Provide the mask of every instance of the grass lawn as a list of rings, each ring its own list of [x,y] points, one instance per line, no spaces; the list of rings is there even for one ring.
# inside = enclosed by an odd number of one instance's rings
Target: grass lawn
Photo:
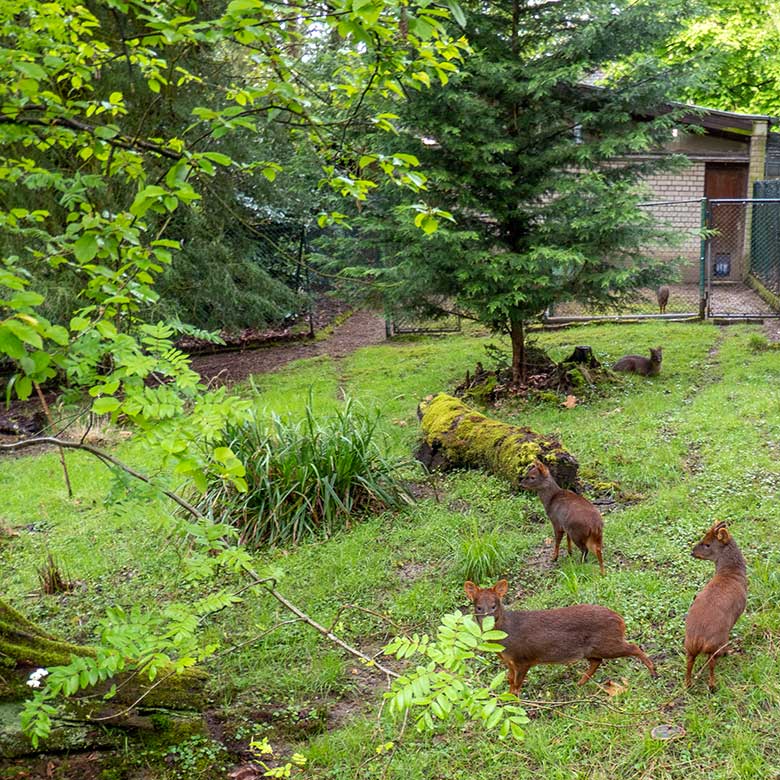
[[[616,609],[626,619],[628,640],[638,642],[655,661],[660,676],[654,681],[635,659],[607,661],[585,687],[575,685],[586,664],[532,668],[522,690],[531,718],[524,741],[499,740],[476,727],[452,728],[428,737],[379,716],[383,681],[298,623],[218,659],[211,667],[215,715],[232,741],[245,744],[254,736],[267,735],[283,757],[298,751],[308,756],[305,777],[398,779],[589,778],[780,778],[780,608],[780,352],[754,352],[748,347],[753,327],[658,323],[587,326],[537,335],[539,344],[561,358],[577,344],[590,344],[603,361],[663,344],[663,371],[656,379],[629,376],[573,409],[538,403],[506,406],[488,413],[560,436],[590,482],[615,482],[628,499],[604,516],[605,578],[594,563],[581,564],[563,555],[556,565],[549,564],[551,530],[537,497],[513,494],[500,480],[472,472],[450,474],[408,511],[373,516],[332,538],[255,556],[259,572],[277,577],[278,589],[326,626],[346,602],[376,610],[409,631],[434,631],[442,614],[465,606],[460,542],[476,528],[501,538],[501,574],[510,581],[509,606],[538,609],[591,601]],[[203,595],[179,574],[177,549],[159,535],[160,520],[170,508],[154,497],[118,505],[111,500],[109,475],[84,454],[69,455],[77,498],[66,498],[55,453],[0,461],[1,522],[17,528],[19,535],[0,539],[1,593],[49,628],[76,640],[89,641],[103,610],[110,605],[153,605]],[[326,414],[349,396],[381,411],[388,452],[408,458],[418,434],[416,405],[425,394],[452,388],[484,355],[485,336],[477,333],[412,339],[364,349],[338,362],[324,356],[292,364],[242,387],[264,411],[300,416],[310,392],[318,410]],[[688,693],[682,692],[684,618],[694,595],[713,574],[712,564],[690,558],[691,547],[715,519],[726,519],[748,562],[749,606],[733,632],[737,652],[718,662],[716,693],[709,694],[703,674]],[[269,597],[251,595],[237,608],[221,613],[208,632],[225,647],[247,640],[288,616]],[[336,632],[364,650],[376,651],[395,631],[378,617],[355,611],[342,614]],[[80,587],[73,593],[53,598],[37,595],[36,570],[50,551]],[[216,768],[188,774],[175,760],[153,777],[224,777]],[[147,469],[154,465],[132,440],[117,447],[120,455]],[[686,734],[668,742],[652,739],[649,731],[659,723],[681,726]],[[611,679],[627,689],[611,698],[602,686]],[[134,770],[145,759],[128,757],[128,778]],[[393,749],[376,751],[391,740]]]

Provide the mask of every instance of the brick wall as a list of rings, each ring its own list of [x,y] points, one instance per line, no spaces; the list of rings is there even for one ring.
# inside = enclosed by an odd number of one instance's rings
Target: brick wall
[[[699,278],[700,237],[696,234],[700,227],[700,202],[645,207],[654,214],[660,224],[670,227],[679,237],[679,243],[673,247],[647,248],[656,256],[669,259],[683,255],[688,260],[681,269],[682,281],[686,283],[697,283]],[[693,162],[685,170],[678,172],[659,172],[646,177],[644,181],[648,191],[647,201],[673,201],[702,198],[704,194],[705,178],[705,162]]]

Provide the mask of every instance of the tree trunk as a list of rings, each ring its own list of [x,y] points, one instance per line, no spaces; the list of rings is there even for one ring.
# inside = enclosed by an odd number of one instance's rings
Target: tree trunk
[[[443,393],[425,398],[417,409],[425,439],[415,455],[429,469],[446,469],[456,467],[480,468],[507,479],[516,489],[530,465],[536,459],[542,460],[550,469],[560,486],[571,488],[576,486],[578,463],[555,437],[536,433],[531,428],[514,426],[488,418],[476,412],[458,399]]]
[[[162,669],[153,683],[143,674],[125,672],[112,679],[81,691],[79,695],[65,700],[62,721],[55,721],[52,737],[41,747],[54,750],[72,747],[82,749],[120,744],[126,739],[117,732],[109,733],[98,726],[115,727],[125,733],[127,729],[153,731],[165,719],[152,714],[160,708],[167,710],[169,722],[187,733],[199,733],[202,728],[201,712],[206,706],[205,685],[208,677],[201,669],[193,668],[178,674],[167,673]],[[5,713],[0,719],[0,756],[18,756],[33,752],[30,742],[15,726],[24,701],[32,695],[32,689],[26,684],[32,668],[66,665],[75,657],[94,657],[97,653],[93,647],[69,643],[48,633],[0,599],[0,712]],[[103,697],[116,684],[116,693],[109,700]]]
[[[524,329],[523,322],[512,320],[510,323],[510,333],[512,348],[512,383],[519,386],[525,379],[525,358]]]

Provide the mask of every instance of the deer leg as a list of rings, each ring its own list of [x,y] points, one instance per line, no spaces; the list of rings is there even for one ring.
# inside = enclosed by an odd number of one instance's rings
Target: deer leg
[[[578,682],[578,685],[582,685],[586,683],[593,675],[602,662],[603,659],[599,658],[588,658],[590,664],[587,670],[582,676]]]
[[[599,568],[601,571],[601,576],[604,577],[604,559],[601,553],[601,544],[596,549],[596,557],[599,563]]]
[[[709,667],[709,674],[708,685],[710,692],[714,692],[716,687],[715,684],[715,675],[714,677],[715,666],[717,659],[717,655],[718,654],[714,653],[710,655],[708,663]]]
[[[559,558],[560,544],[564,533],[563,529],[558,527],[554,527],[555,539],[555,544],[553,554],[551,561],[554,562]]]
[[[528,671],[533,664],[529,662],[524,662],[515,664],[515,675],[514,686],[509,688],[511,694],[518,695]]]
[[[516,674],[517,672],[515,663],[510,659],[502,655],[502,660],[507,668],[507,680],[510,690],[510,691],[514,689],[515,685]]]
[[[685,686],[690,687],[692,683],[692,672],[696,656],[697,655],[688,651],[687,658],[685,678]]]
[[[639,646],[631,643],[626,643],[630,650],[629,655],[636,657],[647,667],[652,677],[656,677],[658,676],[653,662]]]
[[[570,537],[567,533],[566,537],[567,543],[567,548],[569,557],[571,557],[572,553],[572,542]]]

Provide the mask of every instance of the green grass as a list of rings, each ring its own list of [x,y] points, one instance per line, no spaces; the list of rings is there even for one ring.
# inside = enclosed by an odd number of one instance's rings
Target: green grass
[[[616,609],[626,618],[628,638],[639,642],[656,662],[660,677],[654,681],[633,658],[605,662],[594,681],[627,680],[627,691],[611,699],[594,682],[576,687],[582,668],[536,667],[528,675],[523,695],[537,702],[523,743],[502,742],[470,726],[427,738],[378,718],[382,681],[305,626],[290,624],[212,665],[214,702],[237,721],[269,702],[291,710],[316,705],[339,715],[324,734],[269,733],[285,756],[298,749],[309,757],[308,777],[325,778],[467,779],[674,778],[770,778],[780,776],[780,676],[777,671],[780,652],[780,351],[754,351],[756,327],[657,323],[634,325],[593,325],[538,335],[539,343],[561,358],[577,344],[590,344],[604,363],[660,343],[665,347],[662,374],[654,378],[628,376],[572,409],[534,402],[506,405],[490,414],[560,436],[590,482],[618,482],[622,495],[634,499],[605,515],[605,578],[593,562],[582,564],[563,553],[557,565],[549,566],[551,529],[535,496],[514,494],[500,480],[465,471],[428,481],[422,500],[405,511],[374,516],[321,542],[256,554],[257,569],[278,579],[278,589],[327,626],[344,603],[370,608],[407,630],[432,631],[443,613],[466,605],[459,543],[473,532],[496,537],[500,546],[500,574],[509,580],[512,607],[543,608],[593,601]],[[109,477],[83,455],[71,455],[77,499],[69,502],[61,486],[55,453],[0,461],[0,483],[5,499],[0,517],[7,525],[35,527],[0,543],[3,592],[52,629],[85,642],[105,606],[139,601],[150,606],[194,595],[177,573],[177,551],[158,537],[159,520],[168,507],[158,501],[141,501],[119,510],[104,505]],[[484,355],[485,336],[466,333],[454,336],[410,339],[361,350],[340,362],[325,358],[302,361],[244,387],[259,409],[299,419],[311,390],[317,410],[332,411],[348,396],[380,411],[386,452],[407,457],[418,435],[416,405],[425,394],[452,388]],[[710,564],[690,558],[691,547],[715,519],[726,519],[747,560],[750,589],[747,611],[733,631],[738,652],[718,662],[718,690],[711,695],[700,677],[690,693],[682,694],[684,616],[695,594],[713,573]],[[287,616],[267,596],[255,595],[215,619],[209,634],[225,646],[250,639]],[[350,610],[339,616],[337,633],[367,651],[376,651],[395,629],[375,615]],[[35,571],[50,550],[81,585],[75,593],[59,597],[38,596]],[[653,741],[648,732],[661,722],[683,726],[686,736],[667,742]],[[149,468],[149,456],[127,442],[120,454]],[[266,724],[243,722],[243,732],[265,733]],[[377,754],[375,747],[391,739],[395,751]]]

